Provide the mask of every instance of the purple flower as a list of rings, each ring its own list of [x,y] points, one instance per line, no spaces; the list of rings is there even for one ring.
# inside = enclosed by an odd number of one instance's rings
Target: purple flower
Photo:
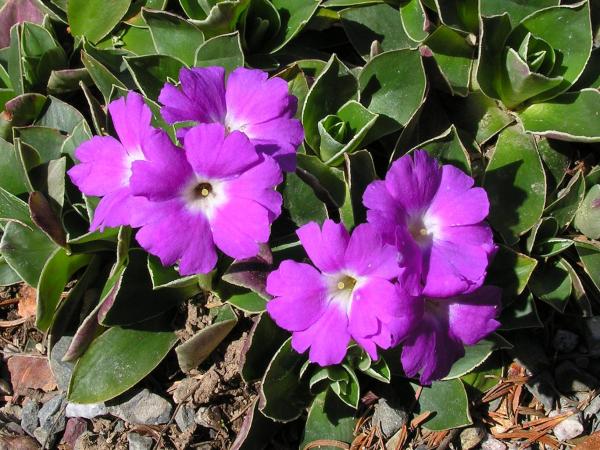
[[[396,290],[391,280],[396,278],[398,271],[396,249],[383,243],[380,236],[370,224],[359,225],[350,237],[344,226],[326,219],[321,230],[317,224],[312,222],[299,228],[297,233],[304,248],[318,270],[308,264],[285,260],[267,279],[267,292],[275,298],[267,303],[267,311],[279,326],[292,332],[292,347],[301,354],[310,347],[309,360],[323,366],[341,362],[345,356],[350,338],[354,339],[373,359],[377,359],[377,347],[388,348],[396,343],[406,335],[415,322],[413,302],[418,301]]]
[[[412,155],[407,155],[394,162],[383,181],[374,181],[367,187],[363,199],[364,204],[368,209],[368,221],[376,226],[383,234],[385,241],[396,245],[399,251],[401,272],[399,279],[403,287],[413,295],[422,294],[433,297],[448,297],[457,294],[471,292],[481,286],[485,278],[489,260],[496,249],[490,227],[482,221],[488,216],[489,204],[486,192],[481,188],[473,186],[475,180],[450,164],[441,166],[424,151],[417,151]]]
[[[151,111],[139,94],[130,91],[126,98],[120,98],[107,105],[119,140],[108,136],[96,136],[80,145],[75,152],[75,156],[80,162],[68,171],[71,181],[86,195],[103,197],[96,208],[90,229],[95,230],[124,225],[139,226],[141,217],[147,205],[147,199],[133,196],[130,189],[131,166],[134,161],[145,158],[140,144],[155,130],[149,125],[152,117]]]
[[[287,84],[282,78],[269,78],[266,72],[241,68],[234,70],[225,81],[225,70],[221,67],[208,67],[206,68],[180,69],[180,88],[166,83],[160,94],[158,101],[164,105],[161,110],[162,117],[169,123],[193,121],[200,123],[222,123],[228,131],[240,131],[247,135],[259,152],[273,156],[285,172],[295,171],[296,163],[296,150],[304,138],[301,122],[293,118],[297,108],[297,98],[289,94]],[[178,136],[184,137],[187,129],[180,129]]]
[[[417,316],[417,325],[403,343],[401,359],[406,375],[412,377],[420,372],[420,383],[427,385],[433,381],[445,377],[449,372],[454,362],[464,355],[464,345],[471,345],[475,344],[498,328],[500,324],[495,318],[499,310],[501,294],[501,289],[493,286],[484,286],[469,294],[443,299],[426,298],[418,304],[414,303],[414,308],[413,314]]]
[[[182,275],[211,272],[217,261],[215,246],[233,258],[247,258],[259,254],[259,244],[269,241],[270,225],[281,212],[282,197],[274,189],[282,180],[281,170],[272,158],[258,154],[246,136],[238,131],[227,134],[221,124],[198,125],[190,130],[185,137],[184,151],[172,144],[165,132],[157,131],[146,140],[143,147],[146,159],[134,162],[131,187],[134,194],[146,197],[149,201],[143,224],[136,237],[139,244],[149,252],[159,257],[165,266],[179,261],[179,270]]]

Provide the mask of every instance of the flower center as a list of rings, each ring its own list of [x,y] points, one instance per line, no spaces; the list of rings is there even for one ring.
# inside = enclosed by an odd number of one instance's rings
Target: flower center
[[[353,293],[359,281],[355,276],[345,273],[336,273],[338,274],[328,276],[329,279],[328,284],[329,285],[328,294],[329,300],[344,311],[349,317],[353,297]]]
[[[195,213],[201,212],[209,219],[211,219],[216,209],[221,205],[227,202],[227,198],[224,181],[219,180],[197,179],[197,178],[190,181],[183,189],[181,195],[183,201],[190,212]]]
[[[212,185],[209,183],[204,182],[196,185],[193,189],[193,195],[197,198],[195,199],[200,199],[208,197],[212,192],[213,190]]]
[[[427,244],[431,242],[432,237],[432,233],[425,224],[421,217],[417,217],[409,221],[408,228],[410,233],[413,238],[417,244],[422,246]]]
[[[337,288],[339,291],[348,290],[352,291],[354,287],[356,284],[356,279],[353,278],[349,276],[345,276],[339,280],[337,284]]]

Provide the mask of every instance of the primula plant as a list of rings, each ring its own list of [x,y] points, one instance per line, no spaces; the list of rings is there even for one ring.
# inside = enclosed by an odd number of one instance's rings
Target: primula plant
[[[36,328],[48,334],[50,366],[69,373],[68,400],[76,404],[108,402],[127,392],[176,354],[178,375],[201,369],[207,357],[233,334],[247,333],[238,372],[257,393],[237,428],[233,449],[263,448],[285,425],[302,429],[293,445],[308,446],[318,440],[350,444],[369,395],[384,392],[423,420],[425,429],[440,431],[472,425],[482,394],[507,375],[512,356],[527,353],[527,337],[547,338],[543,324],[556,317],[588,325],[600,311],[600,171],[596,154],[600,140],[600,6],[597,1],[521,0],[183,0],[111,1],[0,0],[0,286],[25,282],[37,289]],[[180,339],[182,309],[191,301],[211,306],[211,322],[189,339]]]

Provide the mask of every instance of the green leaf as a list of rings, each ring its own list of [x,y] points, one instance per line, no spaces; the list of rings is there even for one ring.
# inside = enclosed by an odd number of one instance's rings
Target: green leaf
[[[584,89],[579,92],[571,92],[560,95],[550,101],[533,105],[518,114],[527,132],[560,140],[579,142],[600,142],[600,92],[595,89]]]
[[[505,12],[510,16],[511,22],[513,24],[517,24],[523,19],[535,11],[545,8],[558,5],[560,0],[528,0],[524,2],[520,0],[480,0],[480,14],[483,16],[491,16],[501,14]]]
[[[77,69],[54,70],[51,72],[47,84],[47,91],[49,94],[58,95],[76,91],[79,87],[79,83],[82,82],[86,85],[92,84],[93,82],[86,68],[75,68]]]
[[[342,25],[350,41],[358,53],[365,61],[369,61],[370,49],[373,41],[377,41],[380,45],[383,52],[414,47],[415,43],[407,34],[404,29],[398,10],[386,4],[375,4],[375,5],[356,8],[349,8],[341,11],[340,14]]]
[[[319,440],[333,440],[350,444],[353,440],[354,436],[354,429],[356,424],[355,411],[340,401],[337,397],[331,390],[327,389],[316,396],[310,407],[304,430],[303,440],[299,448],[305,448],[312,442]],[[328,450],[339,448],[321,445],[317,448]]]
[[[499,354],[493,354],[486,362],[472,372],[460,378],[467,386],[476,390],[479,395],[481,395],[496,386],[504,373],[504,364]]]
[[[346,171],[348,175],[348,184],[351,215],[351,225],[362,223],[366,220],[366,209],[363,204],[362,199],[365,189],[373,180],[377,179],[376,171],[372,155],[366,150],[361,150],[345,156],[346,162]]]
[[[239,32],[222,35],[209,39],[200,46],[196,52],[194,65],[198,67],[221,66],[225,68],[228,73],[236,68],[244,66],[244,55],[241,46]]]
[[[261,383],[259,409],[265,416],[277,421],[287,422],[298,419],[310,401],[310,395],[306,381],[299,379],[299,371],[306,358],[293,350],[291,346],[291,337],[280,347],[267,368]]]
[[[332,55],[327,64],[315,81],[308,92],[302,113],[302,121],[304,128],[306,142],[315,150],[319,149],[320,141],[320,137],[318,129],[318,122],[328,115],[337,113],[340,107],[350,100],[355,100],[357,96],[358,84],[356,79],[347,67],[338,59],[336,55]]]
[[[129,328],[113,327],[94,340],[78,361],[74,369],[67,394],[69,401],[76,403],[95,403],[107,401],[128,390],[148,375],[161,361],[165,357],[177,340],[176,334],[160,324],[146,322],[137,328]]]
[[[205,19],[210,9],[206,0],[179,0],[181,7],[185,13],[189,18],[198,20]],[[205,10],[206,7],[209,10]]]
[[[45,163],[60,158],[62,146],[66,137],[54,128],[34,126],[19,128],[13,128],[14,137],[19,137],[22,143],[32,147],[40,155],[40,163]]]
[[[23,281],[21,278],[8,264],[3,257],[0,256],[0,286],[9,286]]]
[[[133,324],[147,320],[175,307],[181,301],[198,292],[198,288],[194,285],[181,288],[171,288],[153,289],[152,282],[148,269],[146,254],[139,250],[130,250],[128,262],[124,272],[120,275],[112,301],[112,305],[100,314],[99,319],[100,323],[108,326]]]
[[[94,43],[98,42],[111,31],[119,22],[128,10],[132,0],[69,0],[67,4],[67,14],[72,34],[78,36],[84,36]]]
[[[596,288],[600,290],[600,248],[593,244],[580,242],[576,242],[576,249],[582,263],[585,271],[596,287]]]
[[[199,276],[195,275],[182,277],[176,269],[172,266],[164,267],[158,258],[149,254],[148,257],[148,269],[154,290],[173,287],[175,288],[180,287],[185,287],[199,284],[198,283]]]
[[[280,30],[278,34],[269,40],[269,47],[272,48],[271,53],[276,52],[284,47],[300,32],[313,16],[317,10],[321,0],[271,0],[271,2],[278,12],[281,20]]]
[[[168,12],[148,10],[144,8],[142,10],[142,16],[149,28],[157,53],[167,55],[179,59],[184,63],[191,66],[194,65],[196,51],[204,41],[204,37],[201,31],[189,22],[182,18],[174,14]]]
[[[547,186],[547,194],[554,193],[565,177],[570,164],[573,151],[568,143],[544,138],[536,139],[536,144],[542,160],[546,172]]]
[[[468,153],[462,142],[453,124],[449,129],[439,136],[416,146],[412,151],[419,149],[425,150],[433,157],[445,164],[451,164],[459,168],[470,175],[471,171],[471,166]]]
[[[478,30],[478,0],[435,0],[435,4],[437,7],[437,11],[443,24],[450,26],[463,32],[467,32],[476,33]],[[427,0],[424,1],[427,5]]]
[[[541,263],[534,272],[528,284],[534,296],[547,303],[559,312],[564,312],[567,303],[571,295],[572,285],[569,272],[560,259],[545,263]]]
[[[31,286],[37,286],[42,271],[45,264],[48,259],[57,248],[56,244],[49,239],[44,233],[35,228],[31,229],[23,226],[15,222],[11,222],[6,225],[0,244],[0,252],[10,266],[25,282]]]
[[[175,350],[181,370],[186,373],[196,368],[210,355],[237,324],[238,319],[232,309],[228,304],[220,308],[212,324],[205,327],[199,331],[189,339],[175,348]]]
[[[421,57],[417,50],[395,50],[379,54],[365,65],[359,75],[360,101],[372,112],[380,114],[380,118],[375,127],[383,130],[381,135],[393,132],[406,125],[412,116],[416,113],[424,98],[427,83]],[[402,105],[401,109],[397,105]]]
[[[319,223],[323,223],[327,218],[327,211],[325,205],[319,200],[310,186],[294,173],[287,174],[283,189],[284,206],[289,213],[292,220],[296,225],[300,226],[312,221]]]
[[[507,126],[515,120],[504,110],[500,108],[496,101],[484,95],[479,90],[471,93],[467,98],[453,98],[450,113],[457,127],[467,132],[474,137],[475,141],[481,146]]]
[[[581,278],[577,272],[569,262],[564,258],[560,258],[561,264],[569,273],[572,285],[572,297],[580,309],[583,317],[589,317],[594,316],[591,303],[581,279]]]
[[[103,95],[105,102],[109,103],[110,96],[113,86],[118,86],[126,90],[126,86],[103,64],[92,56],[84,51],[81,51],[81,56],[82,62],[89,73],[94,83]]]
[[[311,179],[309,184],[316,190],[320,198],[326,198],[326,200],[336,207],[341,207],[346,200],[346,185],[343,171],[339,169],[330,167],[326,165],[316,156],[303,154],[298,154],[297,157],[298,172],[305,181],[309,178]]]
[[[495,334],[483,340],[474,345],[465,346],[465,355],[455,362],[447,376],[443,379],[446,380],[453,379],[461,377],[480,366],[487,360],[494,350],[511,348],[512,347],[508,342],[498,335]]]
[[[575,227],[588,238],[597,240],[600,239],[600,185],[596,184],[590,188],[577,212],[574,223]]]
[[[575,243],[571,239],[558,238],[552,238],[545,241],[539,243],[535,249],[535,253],[540,256],[546,258],[557,255],[569,248]]]
[[[425,9],[420,0],[409,0],[400,7],[401,20],[406,33],[411,39],[417,42],[423,41],[428,35],[428,29],[430,26],[428,18]]]
[[[207,38],[233,32],[241,18],[248,8],[251,0],[221,0],[217,2],[212,2],[212,7],[207,15],[204,19],[192,21],[196,26],[201,29]]]
[[[502,287],[503,291],[503,298],[511,300],[522,293],[526,286],[537,264],[537,260],[517,252],[506,246],[500,245],[498,250],[490,266],[486,283]]]
[[[343,161],[343,155],[355,151],[364,141],[369,131],[375,123],[378,116],[372,113],[359,103],[351,99],[349,102],[342,106],[336,115],[330,115],[319,121],[318,126],[320,137],[320,154],[321,158],[326,164],[333,165],[340,165]],[[331,135],[331,125],[339,125],[343,126],[346,132],[346,136],[342,137],[340,141]]]
[[[425,39],[424,44],[428,46],[431,50],[442,74],[453,95],[459,95],[465,97],[468,95],[471,72],[471,66],[473,61],[474,49],[467,41],[465,37],[457,31],[442,24],[431,34]]]
[[[38,191],[30,192],[28,203],[31,217],[34,223],[52,240],[58,245],[62,247],[67,247],[67,237],[61,221],[57,213],[43,193]],[[54,208],[59,209],[61,205],[53,202]],[[61,174],[64,181],[64,165]],[[64,196],[64,187],[62,193]]]
[[[545,213],[556,220],[559,228],[567,227],[574,218],[576,213],[584,199],[585,191],[585,178],[580,170],[569,182],[565,188],[559,192],[558,198],[545,209]]]
[[[583,71],[590,56],[592,45],[592,34],[590,18],[590,7],[589,2],[585,1],[577,4],[552,7],[536,11],[527,17],[513,30],[508,38],[508,44],[516,49],[528,33],[548,43],[553,50],[562,56],[559,67],[553,70],[550,75],[558,74],[565,80],[559,86],[534,98],[533,101],[538,102],[549,99],[566,90],[577,80]],[[559,33],[556,29],[556,24],[561,24]]]
[[[502,58],[504,51],[505,43],[511,31],[510,19],[508,13],[490,17],[481,17],[481,33],[476,78],[482,92],[489,97],[499,99],[504,70]]]
[[[126,31],[119,37],[122,44],[120,48],[139,56],[152,55],[157,53],[150,30],[147,28],[143,28],[134,26],[130,26],[126,28]],[[108,42],[112,43],[112,39]]]
[[[30,228],[35,227],[29,213],[29,209],[27,203],[0,187],[0,221],[18,222],[19,223]]]
[[[520,236],[532,228],[542,215],[545,201],[546,189],[546,181],[540,157],[531,137],[519,131],[518,127],[511,127],[506,129],[500,134],[495,149],[486,169],[483,185],[487,192],[490,200],[490,214],[488,219],[494,228],[499,231],[505,241],[510,244],[516,243]]]
[[[501,324],[500,330],[513,330],[533,328],[541,328],[543,325],[538,315],[537,308],[532,294],[530,292],[519,297],[514,303],[503,309],[499,319],[498,319]]]
[[[465,389],[461,381],[457,379],[441,381],[433,382],[431,387],[424,387],[419,398],[419,407],[421,412],[430,411],[433,413],[432,418],[424,424],[424,427],[432,431],[438,431],[462,427],[472,423],[469,411],[469,403]]]
[[[56,310],[66,286],[76,272],[90,262],[93,256],[89,254],[69,255],[64,248],[57,248],[47,261],[41,273],[37,289],[37,300],[36,327],[45,332],[50,326]]]
[[[85,120],[84,116],[74,107],[67,103],[53,96],[48,96],[48,97],[43,110],[35,122],[35,125],[50,128],[54,128],[66,133],[70,134],[81,122]]]
[[[277,326],[268,313],[263,313],[255,319],[244,348],[241,365],[242,367],[241,374],[245,382],[249,383],[262,378],[273,356],[289,336],[288,332]]]
[[[165,55],[146,55],[148,56],[130,57],[125,57],[124,59],[138,87],[146,97],[157,98],[166,81],[178,79],[180,69],[185,66],[181,61]]]
[[[225,300],[236,308],[248,313],[252,314],[264,312],[266,308],[266,300],[257,293],[252,291],[241,293],[232,295]]]
[[[281,428],[281,424],[277,423],[266,417],[260,411],[258,405],[258,397],[253,402],[247,413],[236,437],[229,450],[259,450],[263,448],[265,442],[270,442],[272,438]]]

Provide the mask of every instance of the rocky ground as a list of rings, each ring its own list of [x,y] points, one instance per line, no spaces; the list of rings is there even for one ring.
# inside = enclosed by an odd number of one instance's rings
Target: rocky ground
[[[35,308],[35,291],[30,287],[19,285],[0,290],[0,345],[3,362],[0,367],[0,449],[120,449],[147,450],[157,448],[180,449],[223,449],[236,446],[235,439],[247,411],[257,398],[255,386],[245,384],[240,378],[240,356],[251,322],[243,320],[229,337],[198,370],[185,375],[179,369],[174,356],[168,358],[134,390],[106,404],[86,405],[69,404],[65,398],[69,374],[68,366],[50,366],[47,356],[47,337],[33,327]],[[407,405],[394,405],[392,395],[370,391],[362,400],[353,449],[415,449],[500,450],[534,448],[592,450],[600,448],[600,320],[591,318],[510,335],[516,349],[506,356],[508,371],[482,396],[475,396],[471,410],[475,426],[467,428],[432,433],[423,427],[430,413],[417,414]],[[198,297],[187,302],[181,309],[181,335],[182,341],[210,322],[210,303]],[[296,449],[303,430],[299,421],[284,427],[267,447],[274,449]],[[308,448],[349,448],[345,444],[333,441],[311,443]]]

